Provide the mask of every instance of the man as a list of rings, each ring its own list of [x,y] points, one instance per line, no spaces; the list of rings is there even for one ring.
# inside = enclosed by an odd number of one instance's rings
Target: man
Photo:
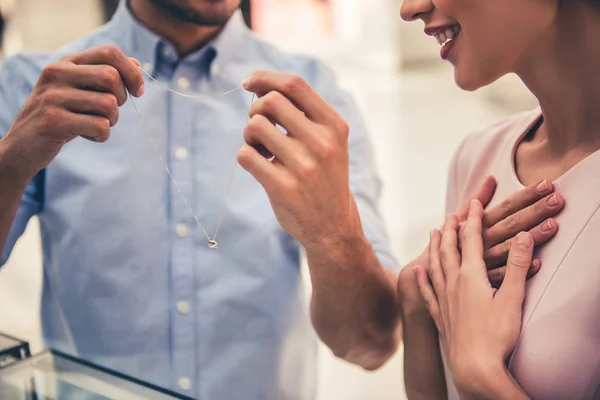
[[[201,399],[310,399],[315,391],[316,344],[310,320],[306,315],[300,277],[300,245],[281,228],[262,187],[245,171],[238,169],[227,204],[225,195],[245,127],[251,95],[243,90],[218,98],[214,97],[235,87],[256,69],[285,70],[305,77],[344,117],[352,128],[350,181],[367,238],[360,243],[376,250],[376,259],[347,261],[338,254],[308,249],[314,292],[311,315],[318,333],[335,354],[370,370],[382,365],[394,352],[399,341],[395,284],[397,265],[391,254],[377,206],[380,188],[368,135],[352,101],[337,88],[330,72],[311,59],[283,54],[254,37],[245,26],[238,10],[239,0],[132,0],[121,3],[115,17],[104,27],[53,54],[25,54],[6,59],[0,74],[0,133],[0,236],[4,263],[31,216],[38,215],[43,235],[44,275],[42,310],[43,334],[47,345]],[[212,250],[160,163],[131,103],[126,104],[126,89],[139,99],[134,100],[175,180],[204,227],[213,235],[223,206],[225,210],[218,238],[218,249]],[[150,79],[144,83],[138,64],[162,83],[188,95],[206,95],[205,100],[191,100],[172,94]]]
[[[336,355],[369,370],[379,367],[394,353],[400,338],[396,269],[376,206],[380,189],[368,136],[352,102],[337,88],[330,73],[313,60],[282,54],[249,33],[237,12],[239,0],[132,0],[121,3],[113,20],[103,28],[52,55],[20,55],[6,60],[0,74],[0,132],[7,132],[0,141],[0,234],[4,263],[32,215],[40,216],[44,248],[43,333],[47,345],[201,399],[311,399],[315,391],[315,344],[309,319],[304,313],[299,265],[300,244],[306,251],[313,288],[310,311],[314,330]],[[502,242],[515,234],[512,230],[535,226],[549,209],[527,207],[546,194],[529,190],[496,213],[498,225],[488,239],[499,263],[508,251]],[[172,184],[161,166],[132,104],[127,104],[127,91],[138,98],[134,102],[178,185]],[[226,209],[218,238],[219,249],[212,249],[179,194],[183,194],[211,236],[219,224],[220,208]],[[145,85],[139,65],[161,82],[187,95],[205,94],[205,100],[184,99],[148,79]],[[241,90],[218,98],[248,77],[243,86],[261,97],[250,107],[250,122],[246,125],[250,96]],[[252,175],[238,171],[228,202],[224,202],[235,157]],[[503,219],[525,207],[517,223],[504,230]],[[488,201],[494,188],[490,181],[479,197]],[[253,72],[258,68],[287,71],[293,73]],[[248,145],[238,151],[243,130]],[[285,127],[288,135],[281,135],[274,123]]]

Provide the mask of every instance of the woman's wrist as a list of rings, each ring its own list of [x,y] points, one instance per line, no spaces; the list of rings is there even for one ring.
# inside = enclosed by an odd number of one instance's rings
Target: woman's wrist
[[[398,286],[399,296],[401,303],[401,311],[405,317],[414,316],[419,318],[424,316],[430,318],[430,315],[425,303],[421,295],[413,268],[417,266],[427,267],[428,259],[428,253],[426,249],[424,252],[403,268],[398,279]]]
[[[459,374],[459,377],[455,377],[455,382],[462,400],[525,400],[529,399],[514,379],[503,363],[496,363],[488,364],[485,368],[481,368],[469,373]]]

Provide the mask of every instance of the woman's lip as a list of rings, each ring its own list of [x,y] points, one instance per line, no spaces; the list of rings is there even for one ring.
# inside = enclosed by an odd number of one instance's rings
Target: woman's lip
[[[449,42],[441,48],[440,52],[440,56],[443,60],[447,60],[449,57],[453,47],[454,46],[457,39],[460,35],[457,35]]]
[[[458,24],[454,23],[456,24],[451,24],[442,26],[432,27],[428,27],[424,29],[425,34],[429,36],[433,36],[438,33],[442,32],[448,29],[451,29]]]

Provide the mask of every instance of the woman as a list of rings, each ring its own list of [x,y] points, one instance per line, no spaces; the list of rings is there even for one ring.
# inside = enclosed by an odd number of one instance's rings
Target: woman
[[[600,314],[595,310],[600,302],[600,252],[596,251],[600,224],[600,197],[594,192],[600,183],[600,113],[596,110],[600,97],[600,53],[595,39],[600,35],[600,4],[596,1],[526,0],[404,0],[400,14],[405,21],[424,21],[426,34],[435,37],[442,46],[441,57],[454,65],[456,85],[466,90],[476,90],[509,73],[516,73],[539,100],[539,109],[515,116],[467,138],[456,153],[451,170],[447,207],[450,211],[488,174],[498,177],[499,186],[492,204],[525,185],[544,178],[552,181],[569,202],[557,220],[561,227],[560,234],[538,252],[544,267],[526,286],[524,303],[518,288],[496,292],[483,280],[448,278],[461,261],[451,246],[458,223],[451,217],[442,236],[438,231],[432,235],[430,260],[444,254],[442,260],[416,269],[421,291],[438,328],[448,369],[463,398],[517,399],[530,397],[536,399],[600,399]],[[405,335],[407,388],[411,399],[445,397],[444,378],[434,324],[423,315],[424,305],[411,271],[401,273],[400,288],[413,288],[402,293],[407,320],[419,322],[410,326],[411,334]],[[465,255],[464,248],[461,270],[477,269],[481,261]],[[528,258],[530,237],[520,237],[525,246],[517,258]],[[448,378],[449,398],[459,398],[458,394]],[[425,389],[423,383],[432,380],[438,384]],[[418,364],[425,353],[428,365]],[[506,315],[519,316],[498,322]],[[431,276],[432,288],[423,268]],[[500,301],[507,296],[514,301]],[[474,205],[475,216],[481,214]]]

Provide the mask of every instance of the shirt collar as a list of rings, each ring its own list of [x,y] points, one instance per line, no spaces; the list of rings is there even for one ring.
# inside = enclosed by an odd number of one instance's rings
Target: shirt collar
[[[116,12],[108,25],[125,52],[130,52],[129,56],[133,56],[139,59],[143,66],[150,67],[153,71],[163,56],[162,49],[166,46],[172,47],[172,45],[140,23],[132,14],[127,4],[127,0],[121,0]],[[243,43],[249,30],[245,24],[241,11],[237,10],[217,36],[201,49],[186,56],[186,60],[192,61],[207,58],[203,55],[209,50],[214,51],[215,56],[210,58],[211,63],[218,59],[219,64],[227,63],[236,55],[236,51],[244,48]]]

